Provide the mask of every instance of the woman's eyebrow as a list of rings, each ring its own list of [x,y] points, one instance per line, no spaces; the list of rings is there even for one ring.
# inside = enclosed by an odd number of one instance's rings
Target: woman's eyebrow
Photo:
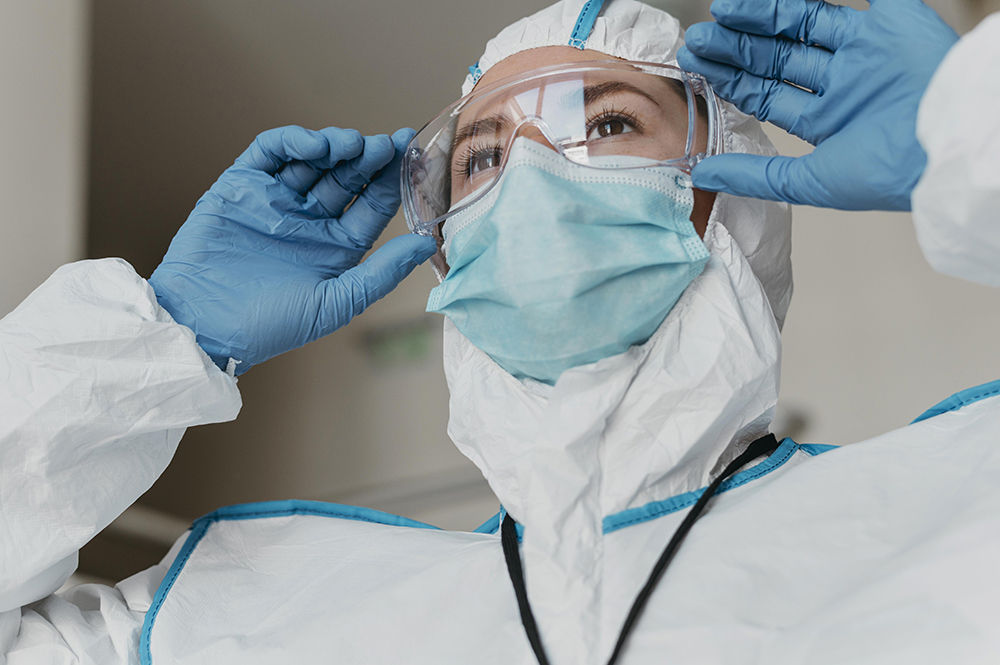
[[[501,133],[512,124],[510,119],[505,113],[498,113],[487,117],[476,120],[461,127],[456,133],[452,141],[452,152],[454,152],[455,147],[477,135],[495,135]]]
[[[658,106],[661,106],[655,98],[645,91],[629,83],[622,81],[608,81],[598,84],[585,86],[583,91],[584,105],[587,106],[605,97],[622,93],[630,93],[639,95],[645,97]]]

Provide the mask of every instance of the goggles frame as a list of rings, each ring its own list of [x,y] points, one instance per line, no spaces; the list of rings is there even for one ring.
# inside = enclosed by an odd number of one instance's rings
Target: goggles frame
[[[589,72],[612,72],[645,73],[681,82],[687,99],[687,132],[684,156],[637,166],[602,166],[583,163],[567,155],[567,146],[574,142],[554,138],[547,122],[536,114],[524,114],[511,129],[507,147],[529,126],[535,128],[557,152],[565,158],[588,168],[613,170],[665,165],[678,168],[687,173],[704,158],[724,152],[721,104],[710,84],[701,76],[671,65],[608,59],[546,66],[500,80],[482,88],[478,87],[450,105],[420,129],[405,149],[400,175],[402,205],[408,228],[415,234],[436,237],[435,229],[448,218],[466,208],[487,194],[499,181],[510,151],[504,148],[496,175],[487,186],[482,187],[460,205],[448,205],[443,213],[427,219],[426,208],[431,205],[419,191],[422,184],[430,177],[421,143],[427,146],[436,145],[448,131],[453,132],[459,117],[469,106],[500,95],[516,86],[526,86],[533,82],[548,78],[565,78],[577,74],[583,75]],[[705,100],[707,134],[705,151],[693,152],[697,139],[698,97]],[[447,159],[450,170],[451,153]]]

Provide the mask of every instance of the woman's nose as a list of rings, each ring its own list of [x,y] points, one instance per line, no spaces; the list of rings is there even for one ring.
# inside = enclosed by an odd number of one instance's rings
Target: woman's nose
[[[527,138],[546,147],[547,148],[557,152],[557,150],[550,140],[544,134],[540,127],[529,122],[522,125],[515,133],[515,137],[522,137]]]

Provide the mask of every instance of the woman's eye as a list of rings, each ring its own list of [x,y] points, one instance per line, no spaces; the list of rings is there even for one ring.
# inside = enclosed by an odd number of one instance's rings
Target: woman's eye
[[[481,172],[495,168],[499,166],[501,156],[499,151],[492,150],[490,151],[481,151],[471,156],[469,163],[469,167],[468,171],[470,176],[474,175]]]
[[[626,133],[633,132],[634,128],[623,120],[616,118],[609,118],[598,121],[591,131],[587,139],[592,140]]]

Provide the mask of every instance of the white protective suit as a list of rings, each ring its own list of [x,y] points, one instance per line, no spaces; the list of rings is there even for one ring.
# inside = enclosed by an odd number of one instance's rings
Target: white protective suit
[[[218,370],[197,345],[192,331],[171,322],[147,284],[122,260],[102,260],[64,266],[0,325],[0,664],[85,663],[534,663],[505,566],[495,519],[474,533],[447,532],[375,511],[315,502],[286,501],[225,508],[198,521],[161,564],[109,588],[90,584],[53,594],[74,569],[77,550],[149,487],[166,466],[186,426],[233,419],[241,406],[235,380]],[[552,665],[604,664],[639,587],[701,489],[751,440],[766,432],[779,389],[780,326],[790,295],[787,208],[719,195],[705,239],[712,258],[650,341],[623,354],[565,372],[554,387],[514,380],[446,323],[445,368],[452,396],[449,434],[482,471],[504,506],[524,526],[521,550],[531,604]],[[1000,663],[1000,382],[955,395],[909,426],[845,448],[783,442],[776,452],[731,476],[673,560],[626,647],[622,663]],[[922,102],[918,132],[930,159],[912,202],[921,245],[934,267],[984,283],[1000,284],[1000,83],[991,73],[1000,62],[1000,16],[993,16],[956,45],[937,72]],[[672,60],[681,36],[675,20],[629,0],[613,0],[585,46],[631,59]],[[481,70],[522,47],[566,43],[583,0],[558,4],[507,29],[488,46]],[[728,150],[771,150],[754,122],[727,108]]]

